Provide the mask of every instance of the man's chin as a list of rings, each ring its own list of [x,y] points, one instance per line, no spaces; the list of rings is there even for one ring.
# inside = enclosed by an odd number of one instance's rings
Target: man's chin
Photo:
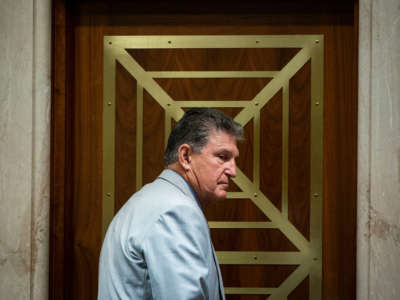
[[[222,190],[224,191],[219,191],[214,197],[216,201],[221,201],[226,199],[227,197],[227,191]]]
[[[216,201],[221,201],[226,199],[227,195],[227,191],[223,190],[219,190],[209,194],[207,196],[203,198],[205,200],[200,202],[203,202],[201,203],[209,204]]]

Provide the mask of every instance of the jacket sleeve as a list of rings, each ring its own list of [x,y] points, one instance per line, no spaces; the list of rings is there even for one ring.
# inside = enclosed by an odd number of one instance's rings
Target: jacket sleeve
[[[143,254],[145,258],[154,299],[178,300],[201,299],[210,299],[209,291],[209,283],[216,284],[219,279],[215,278],[216,272],[211,268],[214,267],[208,226],[201,210],[195,207],[180,205],[166,212],[156,221],[146,237],[143,244]],[[215,286],[211,289],[214,290]]]

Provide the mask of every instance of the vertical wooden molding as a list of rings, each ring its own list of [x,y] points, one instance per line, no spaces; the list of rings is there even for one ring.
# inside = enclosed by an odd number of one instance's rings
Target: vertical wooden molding
[[[52,88],[51,103],[51,142],[50,197],[50,251],[49,274],[49,298],[58,300],[69,299],[70,284],[71,280],[67,274],[71,274],[72,264],[72,227],[71,221],[72,203],[72,113],[71,89],[72,91],[71,68],[71,26],[67,3],[63,0],[52,0],[52,52],[51,67],[52,79],[51,84]]]

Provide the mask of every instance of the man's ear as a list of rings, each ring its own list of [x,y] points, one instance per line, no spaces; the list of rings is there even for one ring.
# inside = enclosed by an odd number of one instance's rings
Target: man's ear
[[[190,145],[186,144],[182,144],[178,149],[178,159],[179,163],[185,171],[188,171],[191,167],[190,163],[191,163],[192,148]]]

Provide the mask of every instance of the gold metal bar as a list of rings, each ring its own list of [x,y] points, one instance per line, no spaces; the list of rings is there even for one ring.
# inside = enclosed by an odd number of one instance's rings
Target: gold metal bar
[[[290,223],[274,205],[270,201],[260,190],[256,188],[255,184],[248,179],[243,173],[240,169],[237,169],[237,176],[232,180],[244,191],[251,195],[251,199],[259,209],[263,211],[265,215],[269,217],[270,220],[276,224],[279,228],[294,245],[301,251],[308,254],[310,251],[310,244],[292,223]]]
[[[225,287],[224,289],[224,293],[227,294],[255,294],[268,295],[273,294],[276,290],[276,288],[253,288],[235,287]]]
[[[166,148],[168,143],[168,140],[171,130],[172,123],[171,125],[172,120],[170,115],[168,111],[166,110],[165,111],[164,131],[164,148]]]
[[[137,81],[160,105],[163,109],[168,110],[171,116],[177,121],[183,116],[184,112],[182,109],[176,106],[175,102],[144,70],[124,49],[117,49],[115,54],[118,60],[126,69]]]
[[[142,160],[143,162],[143,87],[137,81],[137,113],[136,136],[136,192],[142,187],[143,169]]]
[[[109,42],[118,47],[128,49],[169,49],[180,48],[184,49],[191,48],[302,48],[311,40],[315,40],[318,35],[238,35],[234,36],[230,35],[195,35],[189,36],[185,35],[175,36],[157,36],[148,35],[144,36],[105,36],[105,41]]]
[[[245,108],[253,104],[251,101],[208,101],[204,100],[188,101],[184,100],[186,101],[177,101],[176,100],[175,105],[179,107],[241,107]]]
[[[252,182],[238,169],[238,175],[234,180],[242,192],[228,192],[228,199],[251,199],[269,218],[272,222],[210,222],[211,228],[278,228],[301,252],[217,252],[221,263],[244,264],[292,264],[301,265],[278,289],[269,289],[271,295],[269,299],[286,299],[287,295],[309,274],[310,278],[310,299],[321,299],[322,257],[322,135],[323,101],[323,35],[290,35],[282,36],[108,36],[104,37],[103,148],[103,196],[102,229],[103,237],[114,212],[114,197],[115,189],[114,176],[115,94],[115,63],[117,59],[138,82],[138,92],[137,145],[143,138],[143,109],[138,102],[143,100],[143,88],[165,109],[165,143],[170,131],[171,117],[178,121],[183,114],[182,107],[243,107],[241,111],[234,119],[244,125],[254,117],[254,166]],[[287,219],[288,130],[289,106],[288,81],[311,57],[311,173],[310,242]],[[280,71],[195,71],[147,72],[126,52],[126,48],[155,49],[199,48],[302,48],[288,64]],[[259,189],[259,174],[258,164],[260,153],[258,148],[260,140],[259,111],[283,86],[282,121],[283,119],[282,136],[283,155],[282,162],[282,212],[279,211]],[[251,101],[174,101],[157,83],[153,78],[273,78]],[[142,148],[137,153],[137,165],[140,170],[140,186],[142,178]],[[229,293],[240,293],[248,288],[227,288]]]
[[[290,274],[287,278],[271,295],[268,299],[269,300],[277,300],[286,299],[289,294],[305,279],[309,272],[310,265],[306,262],[299,266],[294,272]]]
[[[279,72],[275,71],[156,71],[149,71],[148,74],[153,78],[272,78]]]
[[[277,228],[277,226],[271,222],[229,222],[215,221],[211,221],[209,222],[208,223],[210,228],[251,228],[249,229],[256,228]]]
[[[317,300],[322,299],[322,260],[320,259],[312,261],[311,266],[309,273],[309,299],[312,300]]]
[[[251,197],[246,193],[244,192],[228,192],[227,195],[227,199],[242,199]]]
[[[310,51],[309,47],[305,47],[299,51],[291,61],[269,82],[252,100],[255,104],[257,102],[260,110],[265,104],[269,102],[272,97],[279,91],[284,84],[287,79],[292,77],[308,60],[310,57]],[[243,110],[235,117],[235,121],[239,123],[244,126],[253,116],[250,107]]]
[[[322,215],[323,193],[323,171],[322,167],[323,145],[323,104],[324,100],[323,93],[323,76],[318,76],[323,73],[323,68],[324,38],[322,35],[314,41],[311,58],[311,158],[311,172],[310,176],[311,180],[310,211],[310,240],[312,251],[312,267],[310,270],[310,300],[314,300],[321,299],[322,295]]]
[[[271,252],[249,251],[217,251],[216,253],[220,264],[266,264],[264,265],[273,264],[298,265],[302,264],[308,258],[300,252]]]
[[[282,96],[282,186],[281,195],[282,207],[281,212],[282,210],[282,215],[286,218],[288,218],[288,175],[289,143],[289,81],[286,81],[283,86]]]
[[[102,165],[103,163],[102,200],[102,237],[104,238],[108,226],[114,215],[115,200],[114,195],[115,186],[114,179],[115,151],[115,101],[115,67],[116,69],[115,59],[111,53],[113,48],[108,43],[104,43],[103,74],[104,85],[103,86],[103,158]]]

